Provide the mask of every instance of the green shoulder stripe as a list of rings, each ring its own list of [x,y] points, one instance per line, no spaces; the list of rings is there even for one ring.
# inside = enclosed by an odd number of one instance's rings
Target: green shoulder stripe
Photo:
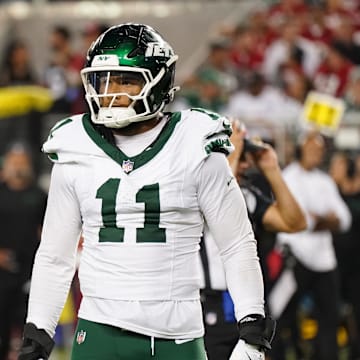
[[[216,120],[220,119],[222,116],[219,114],[215,112],[202,108],[192,108],[189,110],[194,111],[195,111],[208,115],[211,119]]]
[[[50,129],[49,138],[50,140],[53,136],[54,131],[58,130],[58,129],[67,124],[73,121],[71,118],[67,118],[65,119],[64,119],[55,124],[51,130]]]

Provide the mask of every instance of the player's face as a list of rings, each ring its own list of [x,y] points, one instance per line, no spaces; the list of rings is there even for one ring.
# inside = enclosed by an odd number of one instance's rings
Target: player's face
[[[110,96],[100,97],[100,104],[104,107],[109,106],[114,96],[109,94],[118,94],[121,93],[121,95],[117,95],[113,104],[113,106],[120,107],[125,107],[129,106],[132,101],[126,94],[133,96],[138,95],[141,91],[144,85],[144,81],[141,75],[139,74],[127,72],[114,72],[110,74],[109,72],[105,72],[100,75],[99,94],[108,94]]]

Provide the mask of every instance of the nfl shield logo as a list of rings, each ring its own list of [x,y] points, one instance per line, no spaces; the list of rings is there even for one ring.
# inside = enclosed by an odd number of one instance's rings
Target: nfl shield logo
[[[77,334],[76,340],[79,345],[85,341],[86,335],[86,331],[81,330],[81,332],[80,330]]]
[[[134,166],[134,162],[133,162],[129,160],[123,160],[122,167],[123,171],[126,173],[128,173],[132,171]]]

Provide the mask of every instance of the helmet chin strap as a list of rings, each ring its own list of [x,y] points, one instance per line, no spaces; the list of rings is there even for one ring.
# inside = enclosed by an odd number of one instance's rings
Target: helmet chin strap
[[[101,123],[105,126],[111,128],[120,128],[125,127],[131,123],[131,120],[127,121],[127,119],[131,119],[132,117],[136,116],[136,112],[133,108],[129,107],[114,107],[112,108],[100,108],[97,117],[97,123]]]

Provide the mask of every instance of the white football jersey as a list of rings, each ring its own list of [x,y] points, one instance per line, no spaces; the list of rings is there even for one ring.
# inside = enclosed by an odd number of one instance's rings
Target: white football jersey
[[[205,219],[216,237],[222,257],[230,291],[233,295],[237,314],[240,318],[250,313],[263,313],[263,304],[261,274],[256,253],[256,245],[248,218],[244,201],[223,155],[211,156],[212,161],[206,161],[213,152],[228,154],[232,147],[229,137],[231,130],[228,119],[201,109],[193,109],[171,114],[154,141],[136,156],[128,156],[103,138],[94,128],[87,114],[66,119],[54,126],[43,149],[55,163],[49,194],[48,208],[45,218],[41,244],[35,260],[27,321],[31,321],[52,334],[70,282],[77,239],[71,240],[81,228],[84,241],[79,270],[79,275],[83,299],[78,316],[91,321],[109,324],[151,336],[170,338],[199,337],[203,334],[202,317],[199,293],[201,275],[198,252]],[[44,287],[52,294],[46,306],[41,308]],[[255,285],[249,287],[249,278]],[[216,166],[205,171],[212,163]]]
[[[193,270],[197,267],[199,242],[203,226],[203,221],[197,198],[197,180],[196,176],[203,161],[210,151],[211,142],[205,138],[216,133],[216,145],[228,151],[231,145],[226,134],[229,125],[224,118],[213,120],[207,115],[194,111],[181,114],[174,113],[154,143],[137,156],[128,158],[122,151],[107,143],[93,127],[87,117],[75,117],[59,124],[51,133],[51,138],[44,146],[44,150],[59,162],[76,162],[74,189],[78,197],[83,221],[84,244],[79,272],[82,294],[86,296],[125,300],[183,300],[198,299],[199,274]]]

